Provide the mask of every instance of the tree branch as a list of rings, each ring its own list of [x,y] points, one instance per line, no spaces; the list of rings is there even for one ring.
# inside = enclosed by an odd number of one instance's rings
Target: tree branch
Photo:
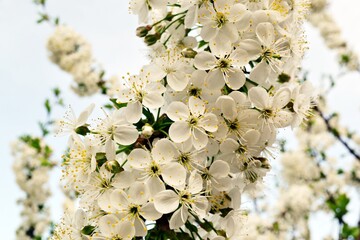
[[[323,113],[318,107],[314,107],[314,109],[324,121],[326,125],[328,131],[348,150],[348,152],[351,154],[358,160],[360,161],[360,156],[354,149],[350,147],[348,143],[342,138],[337,130],[331,126],[330,121],[330,119],[325,117]]]

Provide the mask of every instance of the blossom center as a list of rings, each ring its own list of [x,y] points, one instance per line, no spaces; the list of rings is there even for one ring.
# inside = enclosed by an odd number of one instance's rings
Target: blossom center
[[[221,69],[221,70],[228,69],[231,65],[231,60],[223,58],[221,59],[219,59],[217,65],[217,67]]]
[[[200,97],[202,92],[202,89],[200,88],[196,88],[198,87],[191,86],[188,91],[189,96]]]
[[[189,125],[192,126],[196,126],[198,123],[198,119],[195,117],[191,117],[188,122],[189,122]]]
[[[265,109],[261,111],[261,114],[264,119],[268,119],[274,116],[275,114],[273,110],[271,109]]]
[[[216,23],[218,28],[222,28],[228,20],[227,19],[224,13],[218,12],[217,11],[215,18]]]

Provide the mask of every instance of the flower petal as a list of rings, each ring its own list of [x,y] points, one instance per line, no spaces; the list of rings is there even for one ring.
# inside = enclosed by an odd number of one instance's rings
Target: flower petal
[[[155,208],[154,205],[154,203],[149,202],[141,207],[140,213],[145,219],[150,221],[154,221],[160,218],[163,214],[158,212]]]
[[[212,163],[209,169],[209,171],[210,175],[216,178],[223,178],[227,177],[230,171],[230,168],[228,164],[224,161],[220,160],[217,160]]]
[[[180,163],[176,162],[170,162],[172,163],[168,163],[162,167],[162,177],[165,183],[171,186],[179,186],[184,184],[186,180],[186,176],[187,174],[185,169]]]
[[[226,79],[226,83],[231,89],[235,90],[237,90],[240,88],[245,84],[246,78],[242,70],[240,69],[233,69],[227,73],[226,76],[225,81]]]
[[[194,128],[193,130],[192,141],[194,147],[198,150],[203,148],[206,147],[206,146],[208,142],[208,136],[205,132],[205,131],[198,128]]]
[[[132,122],[130,123],[135,123],[139,121],[141,117],[142,113],[142,104],[138,101],[134,102],[129,102],[125,109],[125,114],[127,121]]]
[[[213,69],[216,65],[216,59],[214,55],[208,52],[204,51],[197,54],[194,59],[194,65],[197,69],[202,70],[206,70]]]
[[[261,87],[254,87],[249,90],[248,95],[250,100],[254,105],[256,108],[261,109],[265,109],[269,107],[269,104],[270,100],[269,95],[265,89]]]
[[[187,122],[183,122],[182,121],[178,122],[175,122],[170,126],[169,131],[169,135],[171,139],[172,140],[177,143],[180,143],[185,141],[190,138],[191,134],[191,130],[189,125]]]
[[[128,156],[128,158],[127,158],[131,167],[133,167],[137,169],[142,169],[147,167],[149,163],[153,160],[152,159],[149,152],[143,149],[135,148],[137,149],[132,150]]]
[[[161,213],[165,214],[170,213],[177,209],[179,205],[179,197],[174,191],[170,190],[164,190],[156,195],[154,199],[154,205],[156,210]]]
[[[205,110],[205,102],[200,99],[196,97],[192,96],[189,99],[189,107],[190,111],[193,115],[198,117],[199,116],[204,114]]]
[[[168,108],[166,113],[171,120],[176,121],[184,121],[188,119],[190,115],[190,112],[188,108],[184,103],[180,102],[172,102],[168,107]]]

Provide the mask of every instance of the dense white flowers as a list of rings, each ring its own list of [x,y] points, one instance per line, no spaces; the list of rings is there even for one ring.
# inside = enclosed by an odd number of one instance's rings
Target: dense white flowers
[[[327,10],[328,2],[327,0],[311,0],[311,7],[312,13],[308,15],[308,19],[311,24],[317,28],[318,28],[324,40],[326,45],[331,49],[337,50],[338,55],[338,59],[339,63],[343,65],[351,71],[359,71],[360,67],[359,59],[356,53],[346,41],[342,36],[340,27],[338,25],[331,15]]]
[[[49,39],[47,45],[50,60],[56,64],[65,71],[71,74],[76,84],[71,87],[78,95],[91,95],[95,93],[100,89],[101,75],[101,71],[97,69],[95,60],[93,58],[90,45],[83,37],[67,26],[61,25],[56,28],[54,33]]]
[[[274,1],[264,2],[226,0],[208,1],[175,0],[171,1],[143,0],[132,0],[130,6],[131,12],[139,16],[139,21],[145,25],[138,28],[137,33],[150,48],[151,62],[142,68],[139,73],[110,83],[114,86],[109,93],[113,107],[105,117],[97,119],[96,125],[85,122],[92,107],[88,108],[78,120],[75,116],[69,121],[63,121],[63,125],[70,126],[71,138],[68,154],[65,155],[63,178],[67,181],[67,185],[79,194],[82,220],[63,219],[52,239],[72,239],[75,233],[85,239],[131,239],[135,237],[163,235],[164,239],[176,239],[184,236],[194,239],[240,239],[243,215],[241,208],[241,196],[249,190],[256,190],[271,167],[268,159],[279,129],[289,126],[298,126],[307,115],[314,95],[297,78],[294,69],[298,68],[305,47],[292,39],[301,37],[305,6],[304,1]],[[152,229],[146,225],[152,223],[156,225]]]
[[[50,158],[51,158],[52,151],[50,147],[46,145],[43,139],[30,136],[24,136],[12,144],[12,153],[15,159],[13,166],[13,170],[16,176],[16,182],[25,194],[25,196],[17,202],[23,206],[21,213],[23,220],[16,233],[16,239],[21,240],[29,240],[42,237],[49,230],[51,222],[49,209],[46,202],[51,194],[48,184],[49,173],[54,165]]]

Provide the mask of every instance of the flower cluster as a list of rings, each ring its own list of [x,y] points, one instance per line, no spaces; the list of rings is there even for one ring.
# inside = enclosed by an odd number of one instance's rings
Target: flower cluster
[[[64,157],[64,177],[68,187],[75,190],[80,197],[79,208],[75,213],[68,212],[54,232],[53,239],[76,239],[80,238],[105,239],[129,239],[146,236],[148,240],[162,235],[164,239],[209,239],[213,240],[240,239],[242,227],[241,195],[248,191],[255,191],[270,168],[270,162],[278,130],[289,126],[296,127],[307,117],[314,94],[309,83],[301,83],[296,77],[305,46],[302,31],[302,23],[309,4],[306,0],[240,1],[231,0],[199,1],[177,0],[168,1],[147,0],[131,0],[130,10],[139,16],[140,26],[136,32],[150,48],[151,63],[142,67],[138,74],[123,77],[116,94],[111,100],[114,108],[93,124],[86,122],[94,107],[93,104],[77,117],[71,111],[61,125],[63,132],[70,132],[69,151]]]
[[[16,176],[16,181],[21,189],[25,193],[25,197],[17,202],[23,206],[21,213],[23,220],[16,233],[16,237],[20,240],[43,239],[44,235],[49,228],[51,223],[49,210],[46,204],[46,202],[51,193],[47,184],[48,183],[49,173],[54,165],[50,159],[52,152],[51,148],[45,144],[43,140],[40,138],[29,136],[24,136],[12,144],[12,153],[15,159],[13,166],[13,169]]]
[[[281,162],[282,166],[279,187],[278,197],[274,205],[268,205],[268,199],[260,202],[265,205],[262,210],[262,215],[254,213],[250,214],[249,220],[245,227],[251,239],[257,239],[267,235],[267,239],[285,239],[289,238],[304,239],[309,239],[311,234],[309,220],[313,213],[322,211],[335,213],[335,217],[339,217],[342,219],[347,212],[347,205],[350,200],[348,196],[351,196],[350,186],[358,187],[360,182],[359,173],[359,162],[357,158],[353,160],[352,166],[348,166],[343,162],[348,160],[341,157],[334,156],[333,150],[336,146],[337,142],[333,135],[335,131],[340,137],[347,136],[356,144],[358,144],[358,135],[339,125],[339,120],[337,115],[332,116],[328,123],[333,130],[329,132],[326,122],[317,114],[310,118],[307,126],[303,128],[298,129],[296,133],[299,144],[296,149],[284,152],[281,157]],[[340,230],[341,234],[354,234],[345,229],[357,229],[344,222],[343,231],[340,225]],[[324,103],[319,102],[320,107],[324,108]],[[266,216],[266,225],[264,222],[263,216]],[[255,230],[253,225],[258,226]],[[358,152],[358,147],[354,149]]]
[[[311,24],[318,28],[324,40],[326,45],[331,49],[335,49],[338,53],[339,62],[351,71],[359,71],[360,65],[358,57],[356,53],[350,47],[347,42],[343,39],[340,28],[337,24],[333,18],[330,13],[327,12],[328,0],[311,0],[311,14],[308,15],[308,19]]]
[[[48,41],[47,45],[50,60],[57,65],[63,70],[71,74],[76,84],[72,88],[74,92],[80,95],[91,95],[100,90],[102,74],[96,65],[96,62],[93,58],[90,45],[84,38],[69,27],[62,25],[56,27],[55,31]]]

